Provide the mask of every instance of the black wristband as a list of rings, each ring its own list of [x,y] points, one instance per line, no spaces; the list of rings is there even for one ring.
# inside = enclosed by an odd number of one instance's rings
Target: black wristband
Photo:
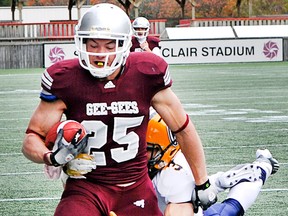
[[[57,167],[60,166],[59,162],[58,164],[54,157],[53,153],[51,153],[50,156],[50,160],[53,166]]]
[[[204,190],[210,187],[211,184],[210,183],[209,178],[206,182],[200,185],[195,185],[195,189],[198,190]]]

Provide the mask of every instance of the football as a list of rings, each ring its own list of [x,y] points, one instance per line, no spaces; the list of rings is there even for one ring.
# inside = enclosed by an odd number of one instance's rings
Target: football
[[[67,143],[71,143],[76,133],[81,129],[81,133],[78,139],[81,140],[86,134],[87,133],[83,125],[76,121],[72,120],[64,120],[66,121],[59,122],[54,125],[49,131],[46,136],[45,140],[45,144],[48,149],[51,150],[52,150],[57,137],[57,135],[59,131],[62,127],[63,130],[63,133],[64,143],[69,144]]]

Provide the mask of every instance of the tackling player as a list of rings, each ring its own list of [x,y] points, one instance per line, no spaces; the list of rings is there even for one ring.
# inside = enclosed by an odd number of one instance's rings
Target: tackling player
[[[112,4],[101,3],[93,6],[84,14],[76,27],[75,43],[79,58],[61,61],[46,69],[42,76],[40,102],[30,120],[23,143],[22,151],[27,158],[37,163],[44,163],[49,166],[64,166],[81,152],[94,156],[97,167],[85,175],[86,179],[68,179],[61,199],[55,211],[56,216],[90,215],[97,216],[107,215],[112,211],[116,211],[118,216],[137,215],[162,215],[157,204],[157,198],[147,171],[147,155],[146,132],[149,119],[149,109],[151,104],[175,134],[177,139],[193,173],[196,185],[197,201],[207,208],[216,201],[216,189],[210,184],[207,173],[203,148],[201,141],[195,128],[189,117],[185,112],[178,98],[171,89],[172,82],[167,63],[161,58],[149,52],[134,52],[129,55],[132,33],[132,26],[129,18],[123,10]],[[47,148],[43,140],[52,126],[62,119],[64,114],[67,120],[80,121],[89,133],[78,142],[63,143],[63,134],[60,130],[55,143],[56,147],[52,151]]]
[[[194,194],[192,194],[193,188],[193,176],[176,140],[170,130],[158,114],[155,115],[148,124],[147,136],[148,150],[152,153],[148,163],[149,173],[157,193],[159,205],[162,211],[167,215],[175,215],[188,216],[193,214],[192,205],[190,201]],[[211,176],[211,184],[214,184],[219,192],[230,189],[226,199],[221,203],[214,204],[203,212],[196,215],[213,216],[241,216],[255,201],[263,185],[269,176],[279,170],[279,162],[273,158],[268,149],[262,150],[258,149],[256,152],[256,160],[252,163],[242,164],[237,166],[226,172],[219,172]]]
[[[132,25],[133,29],[132,46],[130,49],[131,52],[144,52],[142,51],[152,52],[157,55],[161,57],[159,42],[160,42],[159,38],[153,36],[149,36],[150,26],[150,24],[148,20],[144,17],[138,17],[133,21]]]

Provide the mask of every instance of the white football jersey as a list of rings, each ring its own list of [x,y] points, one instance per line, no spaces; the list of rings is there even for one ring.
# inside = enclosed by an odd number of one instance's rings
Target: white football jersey
[[[172,163],[170,165],[159,172],[157,174],[152,180],[154,186],[158,197],[159,207],[163,212],[165,208],[168,203],[176,203],[187,202],[191,201],[192,193],[195,186],[195,182],[190,168],[182,152],[178,151],[174,158]]]

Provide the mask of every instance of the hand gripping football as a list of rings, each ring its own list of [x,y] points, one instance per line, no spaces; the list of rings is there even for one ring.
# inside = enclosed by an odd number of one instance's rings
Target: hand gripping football
[[[60,129],[63,129],[63,140],[65,144],[65,141],[67,145],[72,142],[73,138],[74,138],[76,133],[81,129],[81,132],[79,138],[78,136],[78,140],[81,140],[86,134],[87,133],[83,125],[76,121],[72,120],[64,120],[66,121],[59,122],[54,125],[49,131],[46,136],[45,140],[45,144],[48,149],[51,150],[53,149],[55,141],[56,141],[57,135]]]

